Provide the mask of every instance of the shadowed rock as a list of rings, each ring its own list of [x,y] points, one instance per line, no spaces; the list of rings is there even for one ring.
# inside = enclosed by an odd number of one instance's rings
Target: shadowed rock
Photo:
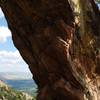
[[[100,66],[99,68],[100,63],[99,56],[99,52],[97,51],[96,51],[100,46],[98,42],[99,40],[98,36],[100,31],[99,29],[100,25],[95,23],[99,23],[99,14],[98,15],[95,14],[96,10],[99,13],[98,9],[96,5],[93,0],[91,0],[91,2],[87,0],[86,4],[84,4],[83,0],[80,0],[80,10],[83,11],[78,15],[79,19],[79,25],[74,21],[75,17],[75,15],[68,1],[69,0],[22,0],[9,0],[1,4],[1,7],[4,13],[8,23],[8,25],[12,32],[12,37],[15,45],[20,52],[20,53],[29,66],[29,68],[33,74],[33,78],[38,86],[38,93],[37,100],[84,100],[84,97],[89,99],[87,100],[99,100],[97,96],[99,92],[97,84],[99,83],[94,80],[99,80],[100,70]],[[87,12],[87,6],[88,8],[88,15]],[[92,6],[88,6],[89,3]],[[96,56],[95,52],[98,52]],[[86,18],[83,16],[85,14]],[[82,2],[83,5],[81,5]]]

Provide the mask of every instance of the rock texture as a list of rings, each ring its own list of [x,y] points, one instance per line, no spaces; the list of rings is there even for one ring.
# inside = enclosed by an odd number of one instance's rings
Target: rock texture
[[[83,100],[87,98],[89,100],[99,100],[99,96],[100,82],[99,83],[100,75],[100,54],[99,50],[100,46],[99,42],[100,30],[100,13],[97,6],[94,1],[95,0],[86,0],[86,2],[83,1],[85,0],[77,0],[76,6],[74,5],[74,1],[72,0],[17,0],[8,0],[0,4],[8,23],[8,25],[12,32],[12,37],[15,45],[18,49],[23,58],[27,63],[33,75],[33,78],[38,86],[38,93],[37,100]],[[79,10],[75,10],[80,12],[74,12],[75,7],[79,7]]]

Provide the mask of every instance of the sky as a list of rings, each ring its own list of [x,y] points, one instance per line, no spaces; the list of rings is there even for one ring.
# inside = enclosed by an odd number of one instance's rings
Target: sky
[[[0,7],[0,72],[27,72],[31,73],[30,72],[28,68],[28,66],[24,61],[20,55],[18,51],[14,46],[11,35],[11,32],[8,28],[6,20],[2,11]]]

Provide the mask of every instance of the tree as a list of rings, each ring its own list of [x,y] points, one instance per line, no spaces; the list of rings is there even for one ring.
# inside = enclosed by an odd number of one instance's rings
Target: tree
[[[27,63],[33,75],[33,78],[38,86],[38,91],[37,100],[93,100],[100,100],[100,42],[99,44],[100,38],[100,12],[98,7],[94,0],[38,0],[9,0],[5,2],[1,2],[0,5],[4,13],[8,23],[8,25],[12,32],[12,37],[15,45],[20,52],[23,58]]]

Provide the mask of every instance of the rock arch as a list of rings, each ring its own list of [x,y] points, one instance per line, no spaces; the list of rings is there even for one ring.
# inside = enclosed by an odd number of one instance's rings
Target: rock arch
[[[88,98],[88,100],[99,100],[99,89],[98,85],[99,81],[100,69],[99,64],[100,66],[99,48],[100,46],[98,40],[99,42],[99,35],[100,29],[99,18],[100,16],[98,8],[95,3],[94,0],[86,0],[86,5],[84,4],[83,0],[79,0],[80,2],[80,6],[79,6],[82,12],[78,14],[79,20],[79,27],[78,25],[75,21],[75,15],[70,5],[73,4],[66,0],[22,0],[8,0],[6,1],[1,3],[0,5],[4,13],[8,23],[9,28],[11,29],[12,33],[13,40],[15,45],[18,49],[23,58],[27,63],[33,75],[33,79],[34,79],[38,86],[38,93],[37,100],[84,100],[84,98]],[[80,31],[77,29],[79,28],[83,29]],[[89,8],[88,11],[87,12],[87,7]],[[89,7],[88,6],[89,3]]]

